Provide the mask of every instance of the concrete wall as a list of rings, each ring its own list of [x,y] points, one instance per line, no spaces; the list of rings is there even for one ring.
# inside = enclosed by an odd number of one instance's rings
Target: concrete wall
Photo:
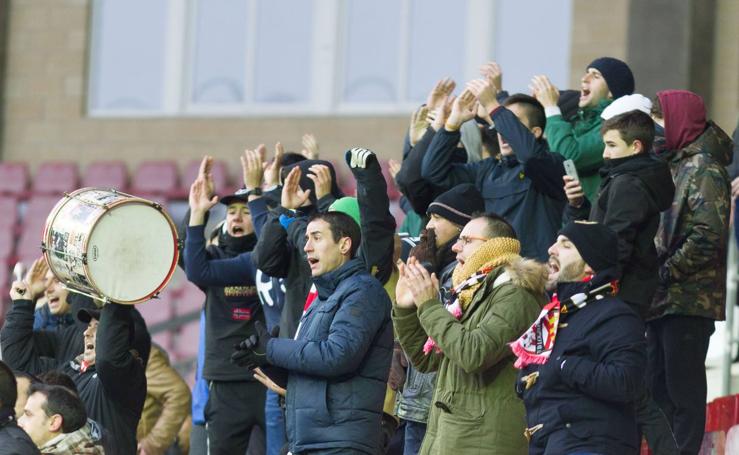
[[[360,145],[372,148],[385,157],[399,157],[402,139],[408,121],[405,117],[339,118],[316,117],[247,119],[225,118],[94,119],[85,117],[85,108],[90,0],[15,0],[7,4],[8,25],[4,101],[2,105],[2,141],[0,155],[4,160],[26,160],[32,163],[53,159],[74,160],[84,165],[94,160],[115,158],[124,160],[132,165],[143,159],[174,158],[183,163],[207,153],[226,160],[237,167],[237,156],[243,148],[263,142],[269,144],[280,140],[289,148],[298,148],[301,135],[311,131],[319,138],[323,157],[336,158],[348,147]],[[739,102],[739,0],[710,0],[713,16],[706,22],[705,17],[691,19],[696,0],[642,2],[638,0],[573,0],[571,63],[571,88],[579,88],[579,80],[587,64],[595,57],[609,55],[625,59],[634,65],[638,90],[649,91],[697,78],[688,67],[701,64],[700,52],[708,52],[696,40],[712,41],[713,56],[705,59],[710,68],[702,72],[706,96],[712,98],[711,114],[728,131],[734,130]],[[686,53],[694,56],[689,65],[682,64],[675,72],[661,70],[661,60],[651,61],[652,42],[635,38],[643,27],[675,28],[651,16],[635,15],[646,3],[662,6],[656,12],[679,16],[684,23],[714,23],[712,31],[704,26],[688,37],[667,38],[677,57]],[[658,86],[649,81],[663,81]]]

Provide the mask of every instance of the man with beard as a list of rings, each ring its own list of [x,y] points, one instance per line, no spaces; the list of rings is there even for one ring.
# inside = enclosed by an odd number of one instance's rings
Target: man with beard
[[[440,277],[439,298],[445,302],[452,287],[452,273],[457,264],[452,247],[457,241],[459,233],[464,225],[472,219],[473,214],[484,210],[484,200],[473,184],[461,184],[438,196],[429,206],[427,210],[429,220],[419,242],[410,252],[409,256],[414,258],[431,272]],[[418,453],[426,431],[426,426],[433,395],[436,372],[421,372],[409,362],[402,394],[398,399],[397,415],[406,422],[405,435],[404,454],[409,455]]]
[[[238,275],[240,285],[225,287],[218,285],[216,276],[208,266],[210,260],[234,257],[252,250],[257,241],[247,204],[249,195],[241,192],[223,198],[220,202],[227,206],[226,219],[217,246],[213,245],[206,248],[204,232],[206,214],[218,201],[217,196],[213,196],[213,183],[210,169],[213,158],[205,156],[198,177],[191,187],[189,199],[190,213],[183,256],[184,268],[189,280],[200,287],[206,293],[205,314],[205,350],[203,376],[209,383],[209,395],[205,410],[207,442],[211,454],[246,453],[252,428],[255,424],[264,430],[264,413],[265,393],[263,387],[250,376],[230,362],[230,347],[254,333],[254,323],[258,321],[265,322],[255,287],[256,270],[247,254],[240,267],[234,268],[233,273]]]
[[[396,289],[396,303],[392,312],[394,326],[401,345],[415,366],[422,372],[437,371],[437,380],[426,433],[420,450],[421,454],[477,453],[484,451],[501,455],[521,454],[526,452],[524,407],[514,394],[516,374],[508,345],[527,329],[545,302],[544,286],[547,274],[540,263],[520,258],[520,244],[512,227],[498,215],[488,214],[474,218],[466,224],[453,247],[457,261],[452,277],[453,289],[445,303],[439,300],[439,280],[412,257],[401,269],[401,276]]]
[[[640,443],[637,428],[635,404],[643,395],[646,360],[646,345],[643,321],[630,306],[614,295],[620,273],[616,234],[604,225],[592,222],[575,221],[565,226],[550,249],[550,263],[556,266],[552,271],[557,285],[556,292],[535,323],[510,346],[517,357],[515,366],[521,369],[516,386],[517,393],[523,398],[526,409],[527,428],[525,434],[529,440],[529,455],[589,453],[616,455],[637,453]]]

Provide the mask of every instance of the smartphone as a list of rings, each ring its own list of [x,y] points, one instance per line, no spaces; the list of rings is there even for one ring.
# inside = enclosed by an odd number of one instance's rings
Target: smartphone
[[[563,162],[564,167],[566,174],[575,180],[579,181],[579,177],[574,163],[573,160],[569,159]]]

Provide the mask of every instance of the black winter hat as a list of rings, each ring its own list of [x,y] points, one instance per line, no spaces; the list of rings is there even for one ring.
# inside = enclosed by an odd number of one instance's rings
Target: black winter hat
[[[427,210],[427,214],[436,214],[460,226],[463,226],[472,219],[472,213],[484,211],[485,206],[484,199],[474,185],[470,184],[460,184],[438,196],[429,206]]]
[[[574,221],[569,223],[560,230],[559,234],[568,238],[575,246],[585,262],[592,268],[596,275],[606,272],[611,276],[616,275],[617,278],[620,274],[618,271],[619,266],[618,255],[618,238],[615,232],[606,226],[600,223],[585,221]]]
[[[620,60],[610,57],[602,57],[596,59],[587,66],[586,69],[591,68],[597,69],[603,76],[614,99],[616,99],[624,95],[628,95],[633,94],[635,86],[634,78],[632,72],[626,63]]]

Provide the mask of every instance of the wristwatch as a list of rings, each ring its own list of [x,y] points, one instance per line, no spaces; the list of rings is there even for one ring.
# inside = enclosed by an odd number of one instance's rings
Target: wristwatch
[[[248,197],[252,195],[259,196],[263,195],[263,191],[261,187],[257,187],[250,189],[246,189],[245,194]]]

